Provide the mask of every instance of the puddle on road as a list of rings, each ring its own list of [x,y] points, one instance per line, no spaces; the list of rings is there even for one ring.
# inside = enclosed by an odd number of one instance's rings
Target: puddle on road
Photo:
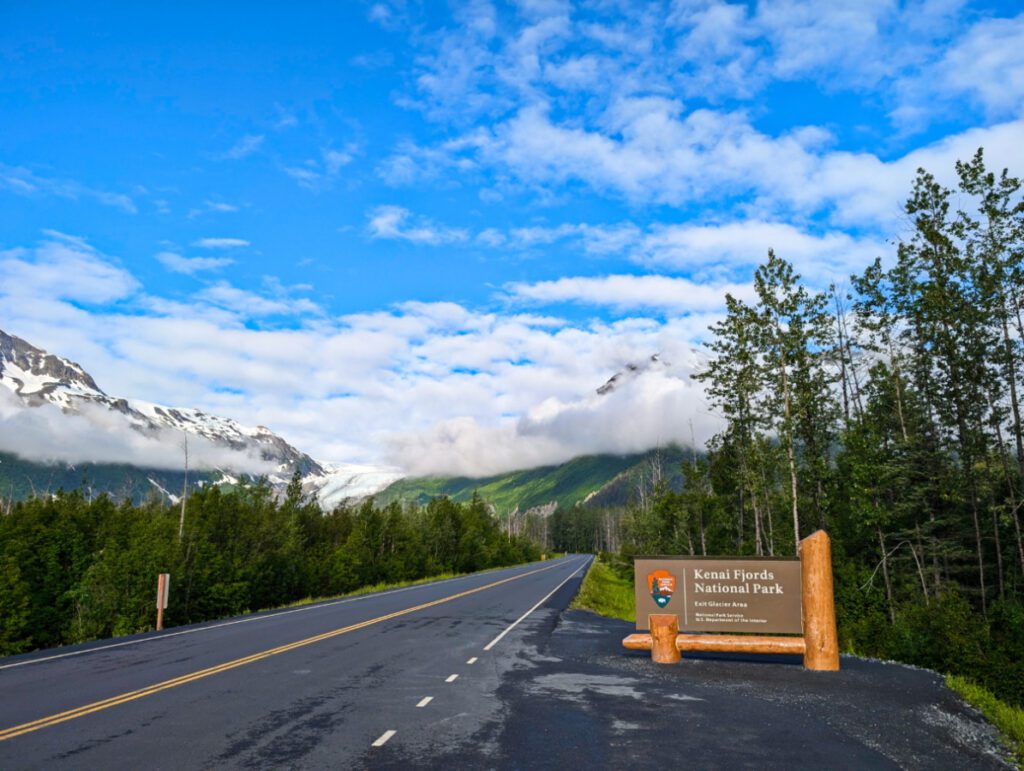
[[[605,675],[585,675],[574,673],[561,673],[540,676],[534,679],[529,686],[530,691],[544,691],[560,693],[569,696],[578,696],[588,691],[606,695],[643,699],[643,694],[637,687],[638,681],[634,679]]]
[[[666,698],[674,700],[683,701],[704,701],[704,699],[696,697],[689,696],[684,694],[669,694]]]
[[[584,693],[593,693],[610,696],[642,700],[646,697],[637,679],[610,675],[570,673],[559,673],[539,676],[533,679],[527,687],[532,693],[543,692],[552,693],[576,702],[583,702]],[[680,694],[673,694],[667,698],[683,701],[703,701],[701,699]]]

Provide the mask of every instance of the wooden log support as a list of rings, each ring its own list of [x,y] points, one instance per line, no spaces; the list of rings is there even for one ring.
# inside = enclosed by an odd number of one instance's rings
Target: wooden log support
[[[819,530],[801,541],[799,547],[802,577],[802,608],[805,643],[804,665],[808,670],[827,671],[839,671],[838,641],[836,626],[830,539],[824,531]]]
[[[675,645],[678,651],[733,652],[767,654],[782,654],[805,655],[805,640],[800,637],[727,635],[709,634],[684,634],[676,635]],[[626,637],[623,641],[623,647],[632,650],[652,650],[653,642],[652,635],[647,633],[636,633]]]
[[[661,664],[674,664],[680,662],[681,656],[676,644],[676,639],[679,633],[678,616],[674,614],[649,614],[649,620],[650,636],[652,641],[650,650],[652,661]]]
[[[676,643],[680,651],[701,651],[710,652],[714,651],[768,654],[792,654],[803,655],[805,651],[805,643],[802,637],[769,636],[689,634],[679,634]]]

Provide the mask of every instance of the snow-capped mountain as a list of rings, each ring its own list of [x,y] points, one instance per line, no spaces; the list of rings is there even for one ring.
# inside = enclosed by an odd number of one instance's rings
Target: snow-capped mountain
[[[329,464],[316,461],[264,426],[246,426],[232,419],[185,407],[168,407],[140,400],[114,397],[103,391],[81,365],[42,350],[21,339],[0,330],[0,386],[12,392],[27,409],[51,404],[68,416],[104,417],[96,427],[97,431],[110,430],[110,418],[116,420],[118,428],[126,426],[145,436],[156,438],[185,435],[200,437],[216,446],[238,452],[240,457],[263,459],[270,464],[269,480],[276,485],[285,485],[296,470],[301,473],[305,491],[317,494],[321,504],[328,508],[347,500],[363,498],[380,490],[401,476],[396,470],[348,464]],[[222,482],[236,481],[235,469],[218,465]]]
[[[641,376],[645,372],[656,370],[666,371],[670,369],[669,365],[661,359],[660,354],[655,353],[648,358],[637,363],[628,363],[623,370],[618,372],[611,377],[602,385],[595,390],[597,394],[603,396],[617,389],[627,382]]]

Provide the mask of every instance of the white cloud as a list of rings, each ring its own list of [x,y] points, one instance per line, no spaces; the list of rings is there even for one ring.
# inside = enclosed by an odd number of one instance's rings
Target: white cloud
[[[475,235],[475,242],[492,248],[528,250],[567,241],[589,256],[627,258],[648,268],[666,268],[712,284],[692,286],[715,291],[731,276],[750,275],[772,249],[795,266],[804,277],[822,287],[835,280],[843,280],[889,249],[885,241],[874,235],[855,236],[834,228],[815,233],[785,222],[750,219],[716,224],[653,224],[644,229],[631,222],[611,224],[568,223],[514,227],[506,233],[490,227]],[[658,298],[660,287],[669,293],[673,282],[682,281],[662,276],[610,276],[599,279],[564,278],[533,284],[522,282],[509,285],[517,295],[534,286],[532,300],[544,299],[540,293],[549,291],[551,301],[576,301],[570,296],[561,294],[580,281],[599,281],[609,287],[618,281],[616,289],[625,290],[627,284],[638,291],[636,307],[685,310],[685,305]],[[466,231],[449,228],[413,215],[402,207],[378,207],[371,216],[370,229],[376,238],[401,238],[422,243],[436,244],[468,238]],[[627,310],[629,303],[604,301],[595,304]]]
[[[700,110],[684,114],[680,105],[665,98],[621,101],[609,111],[609,127],[601,131],[555,122],[546,107],[537,104],[524,108],[507,121],[468,136],[451,162],[457,163],[465,156],[536,187],[554,189],[582,182],[597,192],[625,198],[633,203],[710,207],[714,203],[731,207],[733,201],[764,217],[809,217],[824,213],[835,225],[863,227],[889,234],[901,222],[901,207],[919,165],[949,177],[956,159],[970,157],[978,146],[984,146],[992,167],[1024,167],[1024,146],[1018,140],[1024,130],[1024,120],[1011,121],[950,136],[887,162],[868,152],[829,151],[827,134],[811,127],[772,137],[754,128],[744,114]]]
[[[518,282],[506,285],[505,289],[512,300],[546,303],[572,303],[609,307],[621,312],[634,312],[640,309],[649,309],[683,315],[690,313],[724,309],[726,292],[741,299],[750,299],[752,292],[750,284],[698,284],[687,279],[658,275],[611,275],[598,277],[565,277],[555,280],[530,283]]]
[[[265,139],[265,135],[251,135],[247,134],[242,136],[233,146],[219,156],[222,160],[238,160],[250,156],[259,150]]]
[[[692,437],[701,443],[721,429],[721,422],[707,407],[701,387],[692,380],[692,373],[704,363],[693,351],[677,351],[681,358],[621,381],[612,392],[600,395],[593,391],[568,400],[552,397],[537,404],[520,417],[496,423],[466,416],[445,420],[428,429],[388,437],[393,460],[416,475],[440,474],[485,475],[559,462],[586,454],[601,453],[626,454],[672,443],[689,445]]]
[[[441,226],[428,218],[414,215],[408,210],[400,206],[384,205],[375,208],[368,214],[368,228],[372,238],[403,240],[419,244],[435,245],[466,241],[470,235],[464,229]]]
[[[829,76],[865,85],[873,85],[904,63],[914,51],[914,46],[892,44],[889,31],[891,25],[902,25],[902,14],[898,3],[891,0],[860,0],[856,3],[843,3],[812,5],[794,0],[762,0],[757,7],[756,24],[772,45],[772,69],[781,78],[809,77],[822,79]]]
[[[193,275],[200,272],[217,270],[233,264],[234,260],[227,258],[220,258],[198,257],[190,258],[171,252],[166,251],[157,254],[156,259],[160,262],[170,271],[187,275]]]
[[[91,199],[103,205],[118,209],[134,215],[138,210],[134,200],[128,195],[90,187],[73,180],[45,177],[21,166],[11,167],[0,163],[0,188],[25,197],[46,196],[53,196],[70,200]]]
[[[576,324],[541,314],[474,310],[454,303],[406,303],[390,310],[332,318],[290,289],[268,283],[261,294],[219,282],[184,300],[172,301],[142,292],[133,278],[86,244],[60,240],[5,255],[1,277],[55,276],[32,283],[0,281],[0,327],[50,351],[80,362],[108,393],[167,404],[188,405],[250,424],[266,425],[316,458],[340,461],[401,461],[410,469],[476,473],[564,459],[584,451],[626,452],[669,441],[689,441],[689,419],[702,427],[709,419],[686,376],[700,362],[687,341],[698,339],[717,314],[698,310],[682,318],[654,319],[636,315],[611,323],[594,320]],[[596,388],[624,366],[659,352],[674,368],[607,400],[593,401]],[[65,302],[53,282],[73,269],[90,279]],[[83,293],[96,298],[99,287],[119,304],[83,309]],[[287,329],[264,326],[277,313],[290,320]],[[458,441],[451,441],[438,426],[459,425]],[[679,410],[671,423],[654,417],[665,409]],[[510,445],[489,443],[511,431]]]
[[[1001,143],[998,165],[1019,166],[1023,151],[999,136],[1024,129],[1020,111],[1024,105],[1024,18],[984,18],[957,0],[871,0],[822,6],[791,0],[763,0],[753,5],[701,0],[664,5],[600,3],[582,12],[554,6],[542,12],[497,15],[488,5],[473,5],[457,17],[458,24],[415,38],[423,48],[416,73],[416,92],[399,100],[452,131],[431,146],[403,141],[378,169],[388,184],[473,179],[550,196],[582,184],[599,195],[624,198],[632,205],[660,204],[768,218],[830,217],[832,223],[891,233],[919,160],[973,132],[976,144]],[[753,100],[763,88],[791,80],[805,87],[877,100],[902,128],[920,128],[945,113],[962,120],[971,99],[1004,124],[972,129],[895,158],[833,149],[836,141],[851,142],[849,133],[835,139],[824,127],[792,125],[766,132],[755,121],[766,108]],[[942,165],[951,169],[954,158],[941,155]]]
[[[703,277],[740,274],[750,275],[753,268],[764,261],[770,248],[795,266],[804,277],[823,286],[831,281],[845,279],[851,272],[858,272],[873,259],[890,250],[883,241],[873,238],[855,238],[841,231],[830,231],[818,236],[786,223],[757,221],[743,221],[717,225],[683,225],[655,226],[637,242],[633,254],[636,260],[651,267],[662,267],[684,271]]]
[[[246,240],[237,238],[209,237],[195,240],[192,245],[200,248],[213,249],[227,249],[245,247],[250,246],[250,242]]]
[[[276,298],[241,289],[225,282],[219,282],[201,290],[196,296],[200,301],[252,318],[258,318],[270,316],[290,316],[323,313],[318,305],[312,301],[305,298],[294,298],[280,292]]]
[[[497,247],[502,245],[506,240],[505,235],[495,228],[487,228],[476,235],[476,241],[490,247]]]
[[[178,431],[161,430],[145,434],[132,428],[118,412],[103,407],[81,404],[81,415],[67,415],[51,403],[27,409],[18,397],[6,388],[0,388],[0,450],[37,462],[93,463],[123,463],[170,470],[181,470],[183,466],[182,436]],[[252,474],[268,474],[274,471],[274,465],[263,460],[254,453],[248,453],[217,445],[203,437],[193,436],[189,438],[189,466],[196,470],[213,470],[221,467]]]
[[[348,151],[329,149],[322,150],[322,156],[325,173],[329,176],[335,176],[340,172],[341,168],[352,162],[353,158],[352,152]]]
[[[1013,19],[984,19],[975,25],[945,53],[929,81],[931,94],[940,98],[948,98],[950,91],[964,94],[982,105],[990,116],[1020,116],[1024,103],[1024,12]]]
[[[190,209],[187,215],[189,219],[194,219],[208,213],[232,213],[237,212],[241,209],[235,205],[221,201],[213,200],[207,200],[204,201],[201,207],[197,207]]]
[[[336,149],[329,147],[321,148],[319,159],[307,159],[300,165],[284,166],[283,171],[301,186],[314,192],[319,192],[330,188],[338,178],[342,169],[353,161],[358,150],[356,145],[351,143],[343,149]]]
[[[301,185],[311,189],[315,189],[315,185],[320,179],[320,173],[310,168],[298,167],[284,167],[284,172],[289,176],[296,180]]]
[[[139,289],[139,284],[131,274],[94,250],[79,239],[65,236],[49,231],[51,238],[33,249],[16,249],[0,252],[0,296],[40,298],[50,302],[62,300],[77,303],[112,304],[130,297]]]

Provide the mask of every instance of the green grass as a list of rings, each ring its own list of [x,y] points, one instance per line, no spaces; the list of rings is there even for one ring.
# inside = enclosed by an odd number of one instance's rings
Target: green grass
[[[285,605],[261,609],[257,612],[302,606],[317,603],[408,587],[470,575],[466,573],[442,573],[436,575],[419,579],[387,583],[381,583],[360,587],[348,593],[323,597],[307,597],[289,603]],[[487,570],[499,570],[505,568],[493,568]]]
[[[986,719],[999,729],[1014,755],[1018,768],[1024,767],[1024,710],[1003,702],[986,689],[963,677],[955,675],[947,675],[946,684],[966,701],[983,713]]]
[[[617,575],[606,563],[595,560],[588,571],[580,590],[571,607],[589,610],[602,615],[635,622],[635,600],[632,582]]]

